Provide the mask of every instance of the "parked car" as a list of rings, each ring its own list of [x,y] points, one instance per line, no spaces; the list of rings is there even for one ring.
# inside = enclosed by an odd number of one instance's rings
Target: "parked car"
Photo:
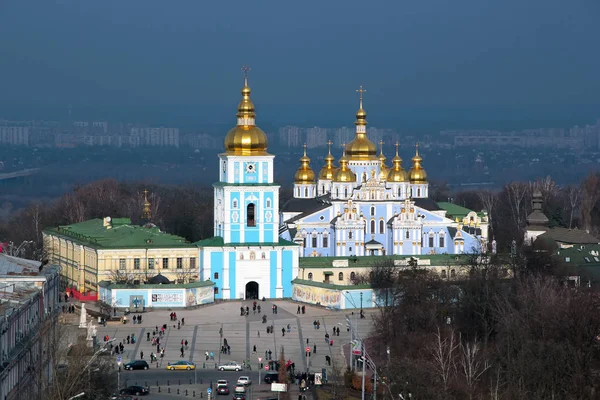
[[[217,387],[216,391],[217,395],[228,395],[230,392],[228,386],[224,384],[218,384]]]
[[[246,386],[251,385],[251,381],[249,377],[247,376],[240,376],[237,381],[238,386],[239,385],[243,385]]]
[[[243,400],[247,399],[245,397],[245,393],[235,393],[233,396],[233,400]]]
[[[132,361],[124,364],[124,369],[127,370],[145,370],[149,369],[149,367],[148,363],[144,360],[134,360]]]
[[[123,395],[137,395],[135,396],[148,395],[149,393],[149,389],[141,386],[130,386],[123,389],[121,389],[120,394]]]
[[[244,368],[239,363],[235,362],[226,362],[226,363],[219,365],[218,368],[221,371],[240,371]]]
[[[172,362],[168,363],[166,368],[169,370],[194,370],[195,368],[195,364],[191,362],[183,360],[179,360],[181,361]]]
[[[268,384],[273,383],[277,383],[279,378],[279,373],[274,371],[272,372],[267,372],[264,377],[264,382]]]

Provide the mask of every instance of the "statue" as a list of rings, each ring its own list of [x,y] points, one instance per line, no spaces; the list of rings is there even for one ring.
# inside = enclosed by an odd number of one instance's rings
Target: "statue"
[[[83,303],[82,302],[81,309],[80,318],[80,322],[79,327],[82,328],[86,328],[87,326],[87,312],[85,308],[85,304]]]
[[[97,331],[96,326],[93,325],[93,323],[90,323],[87,327],[87,335],[86,340],[91,341],[92,341],[95,336],[97,335]]]
[[[492,254],[496,254],[497,252],[497,243],[495,239],[495,237],[492,242]]]

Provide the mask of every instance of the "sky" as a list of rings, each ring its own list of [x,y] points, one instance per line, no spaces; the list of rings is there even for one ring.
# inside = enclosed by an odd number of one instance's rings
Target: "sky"
[[[443,127],[513,124],[554,126],[573,122],[591,122],[600,115],[600,23],[600,2],[596,0],[433,0],[411,1],[305,0],[301,1],[115,0],[89,1],[73,0],[0,0],[0,116],[48,114],[63,117],[70,104],[79,116],[126,120],[147,119],[163,123],[232,124],[242,82],[241,65],[250,65],[249,78],[258,115],[268,125],[294,124],[332,126],[352,123],[357,104],[358,85],[366,87],[365,104],[372,125],[412,129],[418,126]]]

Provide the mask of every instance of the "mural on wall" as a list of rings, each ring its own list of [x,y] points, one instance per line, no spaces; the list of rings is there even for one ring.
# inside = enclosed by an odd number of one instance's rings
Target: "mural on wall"
[[[324,288],[299,285],[293,285],[292,299],[297,301],[315,304],[319,302],[321,306],[336,308],[341,308],[341,295],[339,291]]]
[[[198,305],[211,303],[214,301],[213,298],[214,290],[212,286],[207,287],[193,288],[186,290],[186,306],[194,306]]]
[[[136,312],[141,311],[146,306],[143,295],[130,295],[130,303],[129,308],[130,306],[131,311]]]
[[[153,306],[184,306],[184,294],[182,290],[153,290],[151,299]]]

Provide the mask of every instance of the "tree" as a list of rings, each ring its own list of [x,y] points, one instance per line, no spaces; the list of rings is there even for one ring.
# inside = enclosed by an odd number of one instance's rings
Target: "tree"
[[[116,269],[114,270],[110,270],[109,274],[111,282],[119,283],[132,284],[135,279],[134,275],[125,271],[124,271]]]
[[[600,198],[600,178],[598,173],[591,173],[584,181],[582,184],[581,199],[581,204],[580,202],[582,228],[588,231],[592,231],[592,212],[596,206],[597,203]]]
[[[454,331],[450,330],[446,335],[442,333],[438,326],[435,336],[435,341],[430,351],[433,359],[432,363],[438,377],[442,382],[444,390],[447,391],[451,380],[456,373],[457,349],[459,349],[460,344],[455,335]]]
[[[525,218],[527,214],[525,206],[529,189],[527,184],[520,182],[512,182],[506,185],[505,184],[505,189],[513,223],[519,232],[519,234],[524,226]]]
[[[497,194],[489,190],[485,190],[478,192],[479,197],[484,209],[487,211],[489,227],[490,230],[489,235],[490,238],[494,238],[494,225],[495,218],[496,206],[498,199]]]
[[[280,393],[280,399],[289,400],[289,388],[290,378],[288,370],[287,371],[286,360],[283,345],[280,349],[279,365],[278,374],[278,379],[279,383],[286,384],[288,387],[288,391]]]
[[[461,342],[460,345],[459,368],[464,378],[470,400],[472,399],[478,383],[486,371],[491,367],[488,360],[482,356],[480,345],[476,339],[472,342]]]
[[[582,188],[577,186],[572,185],[567,188],[568,203],[569,217],[568,229],[572,229],[574,216],[578,213],[580,206],[581,196],[582,192]]]

